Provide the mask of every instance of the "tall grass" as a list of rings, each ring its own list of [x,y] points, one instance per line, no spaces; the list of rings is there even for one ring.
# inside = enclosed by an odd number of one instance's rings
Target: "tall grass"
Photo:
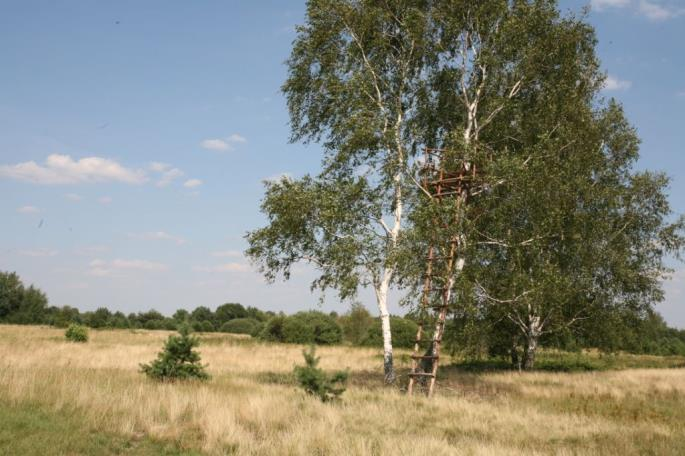
[[[92,331],[90,343],[79,345],[65,343],[61,331],[49,328],[0,326],[0,401],[12,407],[37,407],[50,414],[79,413],[87,430],[101,429],[132,439],[144,437],[169,442],[181,449],[197,449],[211,454],[288,455],[331,454],[357,455],[380,454],[424,455],[471,454],[681,454],[685,444],[685,369],[641,369],[579,373],[538,372],[521,374],[517,372],[465,373],[456,369],[445,369],[436,398],[408,397],[398,388],[382,388],[378,350],[346,347],[323,347],[318,350],[324,370],[350,368],[351,385],[340,404],[328,405],[305,395],[292,384],[291,371],[301,360],[301,346],[263,344],[243,337],[208,335],[199,349],[213,379],[207,383],[159,384],[138,373],[139,363],[152,360],[168,334],[160,331]]]

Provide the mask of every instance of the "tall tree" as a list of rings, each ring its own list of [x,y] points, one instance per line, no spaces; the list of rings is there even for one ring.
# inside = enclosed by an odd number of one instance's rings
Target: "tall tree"
[[[282,272],[287,278],[293,263],[307,260],[322,273],[313,285],[322,289],[336,288],[342,298],[351,298],[360,286],[373,287],[382,323],[385,380],[392,383],[394,375],[388,294],[397,276],[395,254],[404,224],[407,196],[406,172],[420,143],[413,129],[426,51],[427,25],[430,1],[406,0],[387,2],[347,0],[311,0],[307,2],[306,23],[299,27],[288,64],[289,76],[283,87],[290,113],[293,141],[321,141],[325,150],[322,172],[318,176],[268,183],[262,210],[269,216],[269,226],[247,234],[250,245],[247,254],[258,262],[270,280]]]

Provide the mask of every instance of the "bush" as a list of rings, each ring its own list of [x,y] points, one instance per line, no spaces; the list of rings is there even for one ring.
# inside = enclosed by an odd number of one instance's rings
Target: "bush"
[[[310,311],[306,312],[299,312],[288,318],[300,321],[306,328],[306,334],[312,334],[311,340],[303,341],[303,343],[312,343],[324,345],[335,344],[342,342],[342,330],[335,318],[331,316],[318,311]],[[284,325],[284,336],[286,332],[286,328]],[[290,342],[287,337],[286,335],[286,342]]]
[[[283,325],[285,321],[286,317],[283,315],[277,315],[268,320],[261,332],[259,334],[259,338],[267,341],[282,342],[284,341],[283,332]]]
[[[345,340],[346,340],[354,345],[360,345],[367,336],[370,329],[374,323],[374,319],[365,307],[361,304],[355,302],[348,313],[339,318]]]
[[[226,322],[221,326],[220,330],[221,332],[237,334],[255,334],[258,330],[262,328],[262,324],[258,320],[251,318],[238,318]]]
[[[282,330],[283,336],[283,342],[290,343],[310,344],[315,342],[315,334],[313,326],[303,318],[298,316],[288,316],[284,321]]]
[[[308,394],[317,396],[322,402],[326,402],[339,399],[340,395],[346,390],[345,386],[348,376],[348,371],[338,371],[329,376],[323,370],[318,367],[319,358],[315,356],[315,348],[312,344],[308,350],[304,350],[303,354],[306,366],[296,366],[294,369],[294,374],[300,386]]]
[[[198,352],[192,349],[199,345],[199,340],[195,337],[190,335],[190,330],[187,325],[183,325],[179,330],[179,335],[170,335],[166,342],[163,349],[158,355],[157,359],[148,364],[140,364],[141,372],[146,374],[150,378],[163,381],[186,380],[196,379],[199,380],[208,380],[210,376],[206,373],[205,368],[200,362],[201,358]]]
[[[413,321],[402,317],[390,316],[390,322],[391,326],[393,347],[402,348],[412,348],[415,342],[418,325]],[[369,330],[366,338],[362,341],[362,345],[369,346],[382,346],[382,337],[381,324],[380,320],[376,320]]]
[[[89,336],[87,327],[77,324],[71,324],[65,332],[65,337],[68,341],[84,343],[88,341]]]
[[[322,345],[340,343],[342,340],[342,330],[340,326],[333,317],[317,311],[309,311],[307,312],[299,312],[291,316],[276,316],[269,320],[260,334],[259,337],[265,340],[289,343],[322,344]]]

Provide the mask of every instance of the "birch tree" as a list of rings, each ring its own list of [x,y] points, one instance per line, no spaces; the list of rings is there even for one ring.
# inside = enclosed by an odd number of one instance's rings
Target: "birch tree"
[[[395,255],[405,223],[408,195],[407,172],[421,143],[413,128],[425,60],[429,1],[407,0],[387,2],[344,0],[309,0],[304,25],[299,26],[288,63],[289,75],[283,87],[290,114],[293,141],[319,142],[324,148],[323,170],[319,174],[294,181],[285,179],[268,184],[262,209],[269,219],[269,225],[248,234],[249,247],[247,254],[257,262],[270,280],[282,275],[288,277],[293,264],[302,261],[312,264],[321,274],[313,284],[314,288],[338,290],[342,298],[351,298],[360,287],[370,286],[374,291],[382,325],[385,381],[391,383],[394,379],[389,293],[397,277]]]

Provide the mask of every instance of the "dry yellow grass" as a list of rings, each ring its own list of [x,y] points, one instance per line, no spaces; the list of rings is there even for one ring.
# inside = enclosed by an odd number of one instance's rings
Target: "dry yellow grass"
[[[400,390],[382,387],[378,350],[343,347],[320,348],[321,366],[329,369],[350,368],[352,384],[339,404],[323,404],[305,395],[290,383],[288,375],[301,360],[300,346],[262,344],[238,337],[207,335],[199,349],[213,379],[206,384],[157,384],[138,373],[139,363],[152,360],[169,333],[154,331],[92,331],[88,344],[73,344],[63,341],[63,331],[46,327],[0,326],[0,399],[6,404],[37,404],[50,411],[79,410],[91,429],[100,429],[132,437],[144,435],[175,442],[180,448],[197,448],[210,454],[287,455],[331,454],[335,455],[562,454],[683,454],[685,441],[682,423],[685,418],[685,369],[633,370],[578,374],[556,373],[496,373],[480,375],[450,373],[435,399],[407,398]]]

